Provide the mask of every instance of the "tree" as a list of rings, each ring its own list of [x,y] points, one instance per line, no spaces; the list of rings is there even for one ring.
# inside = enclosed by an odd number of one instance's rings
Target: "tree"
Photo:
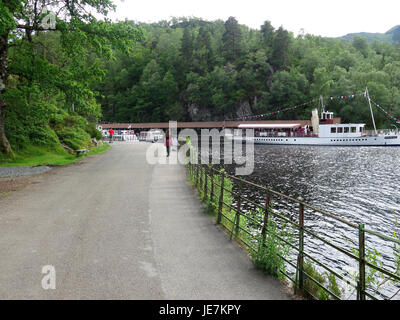
[[[183,62],[186,66],[186,70],[190,69],[190,61],[192,60],[193,52],[193,36],[188,26],[184,30],[183,36],[181,42],[181,55]]]
[[[265,21],[263,25],[261,27],[262,38],[265,46],[269,47],[267,48],[272,48],[274,40],[275,34],[275,30],[273,26],[271,25],[270,21]]]
[[[367,39],[356,36],[353,40],[353,45],[366,59],[368,56],[368,52],[369,48]]]
[[[362,92],[368,84],[371,96],[397,118],[400,113],[400,52],[396,46],[388,43],[373,43],[368,46],[367,55],[363,55],[352,42],[306,34],[295,38],[282,27],[275,30],[267,20],[259,31],[239,24],[234,18],[209,22],[188,18],[180,18],[172,21],[150,24],[140,24],[146,31],[146,39],[135,44],[135,54],[128,57],[118,51],[118,59],[106,65],[109,72],[106,82],[101,82],[96,88],[105,98],[100,100],[104,109],[104,121],[136,121],[145,122],[171,119],[204,120],[228,119],[236,117],[245,104],[247,113],[262,114],[284,106],[292,106],[323,96],[339,96]],[[327,108],[343,119],[368,123],[370,116],[363,99],[327,99]],[[292,118],[309,119],[311,106],[279,114],[283,119]],[[384,121],[385,115],[378,111],[377,123],[390,128],[390,123]],[[146,67],[153,60],[152,64]]]
[[[239,56],[242,52],[241,42],[242,40],[242,35],[240,27],[237,20],[233,17],[229,17],[225,24],[225,32],[222,38],[223,45],[223,49],[225,54],[225,57],[228,62],[234,62]]]
[[[324,67],[320,67],[315,69],[313,78],[314,80],[312,84],[311,85],[310,92],[312,97],[317,97],[321,95],[326,96],[330,95],[330,92],[331,86],[335,85],[334,84],[334,80],[333,82],[332,77]]]
[[[211,35],[204,27],[200,27],[199,32],[194,45],[195,48],[194,53],[194,66],[196,72],[204,74],[210,71],[212,67],[213,61],[213,54],[211,46]]]
[[[271,62],[275,69],[276,70],[282,70],[286,68],[288,61],[288,53],[290,41],[290,37],[288,31],[280,27],[277,31],[275,37],[273,41],[273,50]]]
[[[7,137],[5,127],[5,121],[7,106],[7,102],[5,98],[8,89],[9,67],[9,53],[11,47],[18,46],[25,48],[26,65],[31,67],[34,72],[37,66],[42,66],[41,72],[48,75],[51,67],[50,63],[37,54],[34,45],[35,38],[41,33],[58,32],[60,36],[60,44],[68,58],[75,61],[82,60],[82,53],[87,53],[88,47],[97,54],[108,58],[112,56],[112,47],[126,50],[141,36],[141,32],[131,24],[125,22],[113,24],[108,21],[97,20],[89,11],[93,10],[104,16],[115,7],[111,0],[98,0],[94,1],[82,0],[70,0],[58,1],[54,9],[56,13],[49,12],[45,1],[33,0],[0,1],[0,19],[1,23],[0,30],[0,153],[9,154],[13,151]],[[58,82],[58,87],[64,87],[67,100],[74,105],[77,96],[85,97],[90,100],[94,97],[85,89],[85,82],[73,80],[69,77],[69,86],[62,81]],[[27,88],[33,88],[36,74],[25,72]],[[28,90],[28,103],[31,96],[32,91]],[[57,80],[64,79],[61,75]],[[56,86],[55,80],[51,82]],[[52,69],[57,72],[57,67]]]
[[[308,92],[309,84],[305,76],[295,71],[287,72],[289,71],[280,71],[274,74],[274,79],[270,91],[271,95],[270,104],[276,108],[287,106],[287,107],[296,105],[303,102],[307,101]],[[291,115],[287,112],[284,116],[287,117]],[[293,111],[294,116],[297,117],[296,113],[297,112]]]

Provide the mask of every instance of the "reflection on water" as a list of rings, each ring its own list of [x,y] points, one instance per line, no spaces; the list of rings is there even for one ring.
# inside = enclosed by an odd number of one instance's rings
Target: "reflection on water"
[[[393,236],[393,232],[399,232],[395,220],[400,217],[400,148],[394,147],[331,147],[309,146],[279,146],[255,145],[255,162],[253,174],[243,178],[295,198],[300,199],[316,207],[330,212],[339,217],[356,224],[363,223],[365,227],[389,236]],[[312,212],[306,211],[305,220],[306,225],[336,244],[350,248],[356,248],[358,244],[358,230]],[[308,237],[306,243],[307,249],[322,260],[350,273],[349,264],[349,259],[312,238]],[[393,270],[393,244],[379,239],[373,236],[367,236],[367,244],[370,249],[377,248],[382,255],[381,259],[385,266]],[[298,218],[298,207],[277,200],[276,205],[278,210],[286,212],[293,220]],[[248,189],[244,192],[254,200],[264,205],[266,195],[261,192]],[[228,172],[233,173],[233,166],[227,166]]]

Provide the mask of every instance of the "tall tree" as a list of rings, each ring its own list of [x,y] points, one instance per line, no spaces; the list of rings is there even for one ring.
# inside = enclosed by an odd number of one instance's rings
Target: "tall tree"
[[[282,70],[286,68],[288,61],[288,52],[290,41],[290,37],[288,31],[281,27],[276,31],[276,35],[273,42],[273,44],[272,65],[274,66],[275,70]]]
[[[199,28],[199,32],[194,45],[195,50],[194,51],[194,56],[195,72],[204,74],[210,71],[212,67],[213,52],[211,46],[211,35],[203,26]]]
[[[261,27],[262,38],[264,43],[268,48],[272,48],[275,35],[275,30],[273,26],[271,25],[270,21],[265,21],[263,25]]]
[[[189,27],[185,27],[181,42],[181,56],[183,60],[184,63],[188,69],[191,69],[189,65],[192,59],[193,53],[193,36],[191,31]]]
[[[7,154],[12,152],[11,147],[6,135],[5,122],[7,103],[4,97],[8,88],[9,68],[9,51],[12,46],[28,44],[25,48],[32,49],[28,59],[25,63],[32,66],[32,71],[34,71],[33,65],[37,64],[35,52],[33,46],[34,37],[40,33],[57,32],[61,34],[60,42],[67,53],[70,57],[82,59],[79,55],[89,47],[95,52],[106,57],[111,57],[112,53],[111,48],[116,47],[127,50],[131,44],[139,38],[141,33],[131,24],[125,23],[113,24],[106,20],[104,21],[96,19],[90,12],[92,10],[104,16],[115,7],[111,0],[68,0],[58,1],[53,9],[55,11],[50,13],[47,1],[35,0],[12,0],[0,2],[0,119],[0,152]],[[28,85],[32,85],[32,77],[27,76]]]
[[[222,38],[223,46],[224,54],[225,52],[225,57],[228,62],[234,62],[239,56],[242,52],[241,41],[242,43],[242,35],[240,27],[237,20],[233,17],[229,17],[225,24],[225,32]]]
[[[369,46],[366,38],[362,38],[358,36],[355,36],[353,40],[353,46],[365,57],[363,58],[367,58],[368,54]]]

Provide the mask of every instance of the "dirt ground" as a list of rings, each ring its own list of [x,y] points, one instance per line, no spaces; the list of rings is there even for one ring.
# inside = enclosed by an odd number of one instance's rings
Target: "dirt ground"
[[[36,180],[35,177],[17,177],[15,178],[1,178],[0,181],[0,198],[4,198],[12,192],[20,190],[28,185],[32,183]]]
[[[8,196],[12,193],[23,189],[31,185],[39,184],[43,182],[48,176],[53,175],[64,167],[64,168],[68,166],[59,166],[61,167],[54,166],[51,171],[45,173],[26,176],[14,177],[0,177],[0,200]],[[71,164],[74,165],[79,165],[77,164]]]

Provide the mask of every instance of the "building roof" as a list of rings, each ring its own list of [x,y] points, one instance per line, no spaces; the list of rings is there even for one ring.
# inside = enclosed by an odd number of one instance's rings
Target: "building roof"
[[[309,125],[311,126],[311,120],[281,120],[277,121],[271,120],[269,121],[225,121],[203,122],[178,122],[177,125],[178,129],[183,129],[187,128],[198,129],[227,128],[240,128],[239,125],[251,125],[251,128],[265,128],[264,125],[298,125],[302,126]],[[169,122],[163,123],[112,123],[98,124],[104,129],[109,129],[111,128],[119,130],[138,129],[165,129],[169,128]],[[339,123],[341,122],[340,118],[334,118],[334,123]]]

